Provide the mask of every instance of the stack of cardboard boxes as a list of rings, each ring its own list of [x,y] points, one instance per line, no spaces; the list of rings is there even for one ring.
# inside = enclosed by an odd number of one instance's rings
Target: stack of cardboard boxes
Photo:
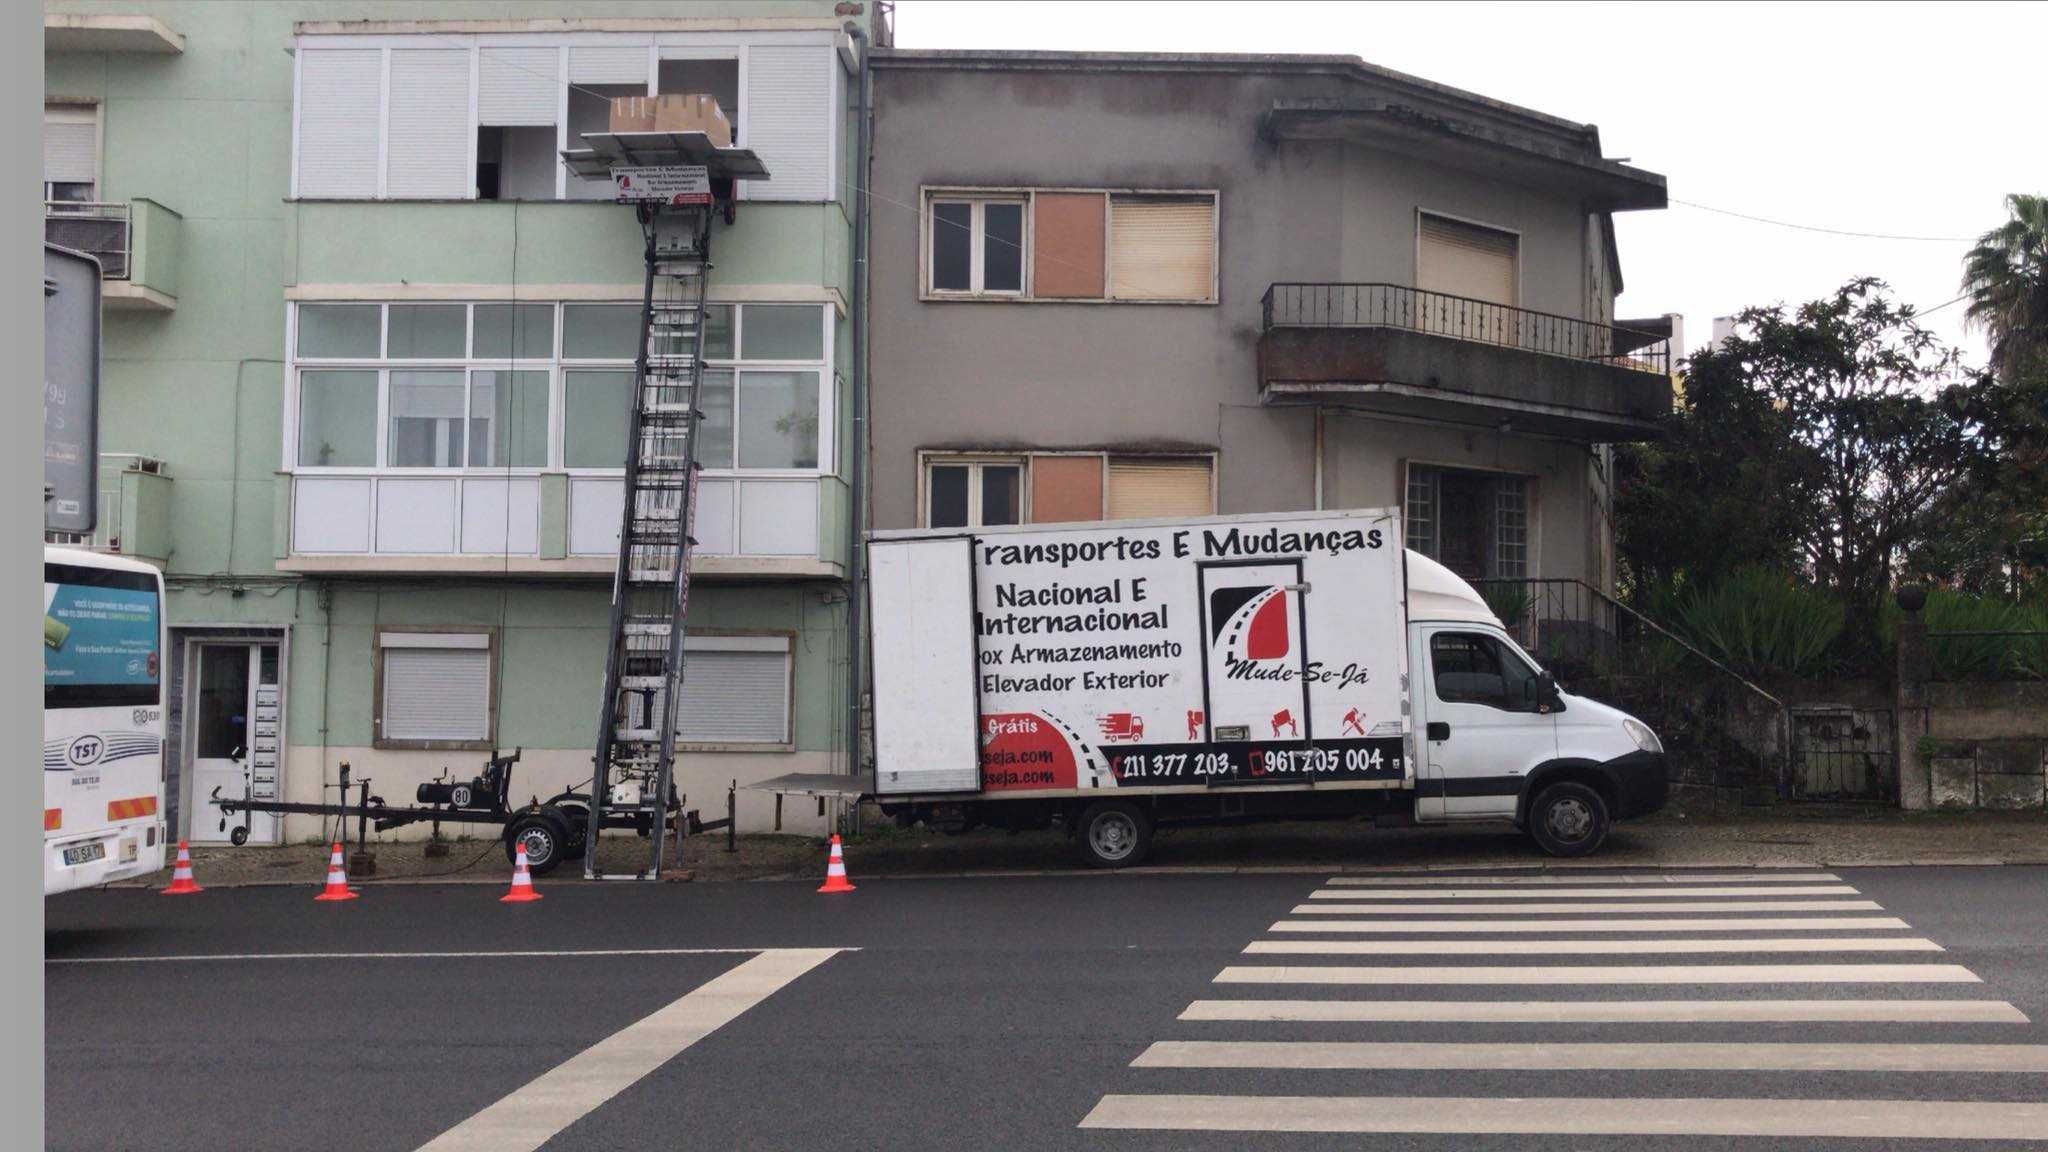
[[[613,98],[610,109],[609,132],[616,133],[660,132],[684,133],[700,132],[706,135],[714,147],[729,148],[733,143],[733,128],[715,97],[708,94],[665,94],[656,96],[630,96]]]

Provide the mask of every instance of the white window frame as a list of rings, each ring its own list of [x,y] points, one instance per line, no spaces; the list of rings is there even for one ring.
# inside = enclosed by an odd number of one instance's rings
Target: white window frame
[[[1401,505],[1404,547],[1414,548],[1408,529],[1408,508],[1417,468],[1437,473],[1452,471],[1517,479],[1523,482],[1524,534],[1524,579],[1541,572],[1542,509],[1541,502],[1541,477],[1538,473],[1514,468],[1488,467],[1459,462],[1444,462],[1429,457],[1402,460]],[[1432,524],[1429,548],[1416,550],[1434,560],[1442,554],[1442,502],[1440,485],[1431,485]],[[1500,528],[1497,500],[1489,509],[1489,547],[1497,549]]]
[[[498,629],[490,626],[407,625],[379,625],[374,636],[372,702],[373,748],[397,750],[488,750],[496,748],[500,670]],[[437,649],[483,650],[486,664],[485,736],[479,740],[405,738],[387,739],[384,735],[386,675],[385,652],[391,649],[410,650]]]
[[[931,474],[934,467],[967,467],[969,471],[967,498],[967,524],[959,527],[970,530],[987,527],[982,520],[981,475],[986,466],[1017,468],[1019,483],[1019,525],[1030,524],[1030,454],[938,451],[926,451],[919,454],[918,497],[920,527],[930,527]]]
[[[921,301],[998,300],[1023,303],[1135,306],[1216,306],[1220,304],[1221,260],[1221,197],[1219,189],[1135,187],[926,185],[921,188],[922,209],[919,234],[919,289]],[[1211,289],[1207,297],[1199,299],[1139,299],[1110,297],[1111,273],[1110,199],[1114,197],[1209,198],[1212,211]],[[1034,243],[1036,198],[1040,194],[1085,194],[1103,196],[1103,295],[1099,297],[1039,297],[1035,295]],[[971,218],[970,290],[937,289],[932,282],[934,206],[939,203],[1024,202],[1022,290],[989,292],[980,289],[984,228],[978,206]]]
[[[995,194],[935,194],[929,197],[924,215],[924,282],[930,295],[942,298],[1028,298],[1030,294],[1031,268],[1032,216],[1030,197],[1021,193]],[[934,230],[938,227],[936,209],[941,205],[965,204],[970,207],[969,257],[969,287],[965,289],[941,289],[934,284],[932,262],[936,255]],[[1020,209],[1020,255],[1019,287],[1015,289],[990,289],[985,287],[986,207],[991,204],[1014,205]]]
[[[565,467],[565,373],[588,370],[633,372],[634,358],[565,358],[564,351],[566,309],[584,305],[640,307],[634,300],[472,301],[416,299],[394,300],[335,299],[294,301],[287,304],[287,380],[282,457],[284,471],[315,476],[532,477],[548,472],[600,477],[623,475],[623,465],[612,468]],[[733,308],[733,358],[705,359],[705,368],[734,371],[737,389],[743,372],[814,372],[818,380],[818,461],[813,468],[739,468],[704,468],[704,477],[813,479],[836,473],[836,433],[835,312],[831,305],[808,301],[713,301],[710,306]],[[467,433],[473,373],[477,371],[543,371],[548,373],[549,413],[546,462],[538,465],[470,466],[467,461]],[[300,375],[306,370],[371,370],[379,374],[375,464],[368,466],[322,467],[298,460]],[[461,467],[394,467],[388,463],[391,373],[395,371],[444,371],[464,373],[465,464]],[[379,307],[378,355],[371,357],[301,357],[296,347],[300,308],[326,305]],[[740,359],[745,311],[750,306],[795,306],[815,309],[821,329],[821,356],[817,360]],[[546,358],[479,357],[474,354],[476,306],[541,304],[552,308],[552,346]],[[464,356],[454,358],[389,358],[390,308],[418,305],[464,307]],[[735,395],[734,428],[737,439],[740,401]]]

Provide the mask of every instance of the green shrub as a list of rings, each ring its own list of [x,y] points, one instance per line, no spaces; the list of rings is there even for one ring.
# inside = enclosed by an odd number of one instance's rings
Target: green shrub
[[[1509,583],[1485,582],[1480,589],[1482,598],[1507,630],[1512,633],[1520,627],[1528,611],[1531,601],[1531,593],[1527,587]]]
[[[1754,568],[1739,570],[1712,587],[1690,589],[1669,596],[1664,622],[1711,656],[1746,676],[1814,676],[1828,670],[1830,651],[1841,635],[1844,623],[1844,608],[1827,594],[1797,583],[1785,574]]]
[[[2048,678],[2048,638],[2000,636],[1931,636],[1929,643],[1933,675],[1937,680],[1956,681]],[[2048,631],[2048,604],[2016,602],[1998,598],[1974,596],[1938,588],[1930,590],[1922,612],[1928,632]],[[1889,600],[1879,623],[1887,652],[1896,652],[1898,624],[1903,612]]]

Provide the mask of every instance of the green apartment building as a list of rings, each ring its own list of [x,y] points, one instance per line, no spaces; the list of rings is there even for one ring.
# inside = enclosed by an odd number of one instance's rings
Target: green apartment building
[[[100,524],[93,546],[162,564],[171,590],[171,824],[196,843],[224,839],[209,793],[240,794],[244,769],[227,755],[245,745],[258,796],[330,801],[342,762],[396,805],[444,770],[466,780],[492,749],[523,748],[515,792],[546,797],[588,779],[599,706],[643,268],[639,227],[605,182],[578,180],[557,155],[603,125],[610,96],[711,91],[772,175],[739,187],[735,219],[713,231],[700,509],[678,782],[690,806],[717,812],[729,782],[846,769],[852,333],[854,115],[865,46],[846,26],[886,39],[875,6],[825,2],[101,3],[55,0],[46,9],[45,195],[48,238],[98,253],[106,266]],[[322,836],[317,817],[256,817],[256,843]],[[771,800],[741,791],[741,829],[766,828]],[[806,806],[789,824],[804,831],[828,820]]]

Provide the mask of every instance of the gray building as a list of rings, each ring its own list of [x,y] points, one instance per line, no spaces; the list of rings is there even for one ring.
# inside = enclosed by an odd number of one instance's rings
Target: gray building
[[[1671,403],[1669,326],[1615,324],[1614,299],[1622,284],[1611,214],[1666,205],[1664,178],[1602,157],[1597,130],[1341,57],[891,50],[876,53],[871,270],[871,527],[879,529],[1402,505],[1410,545],[1473,577],[1579,577],[1605,589],[1613,581],[1605,446],[1650,436]]]

